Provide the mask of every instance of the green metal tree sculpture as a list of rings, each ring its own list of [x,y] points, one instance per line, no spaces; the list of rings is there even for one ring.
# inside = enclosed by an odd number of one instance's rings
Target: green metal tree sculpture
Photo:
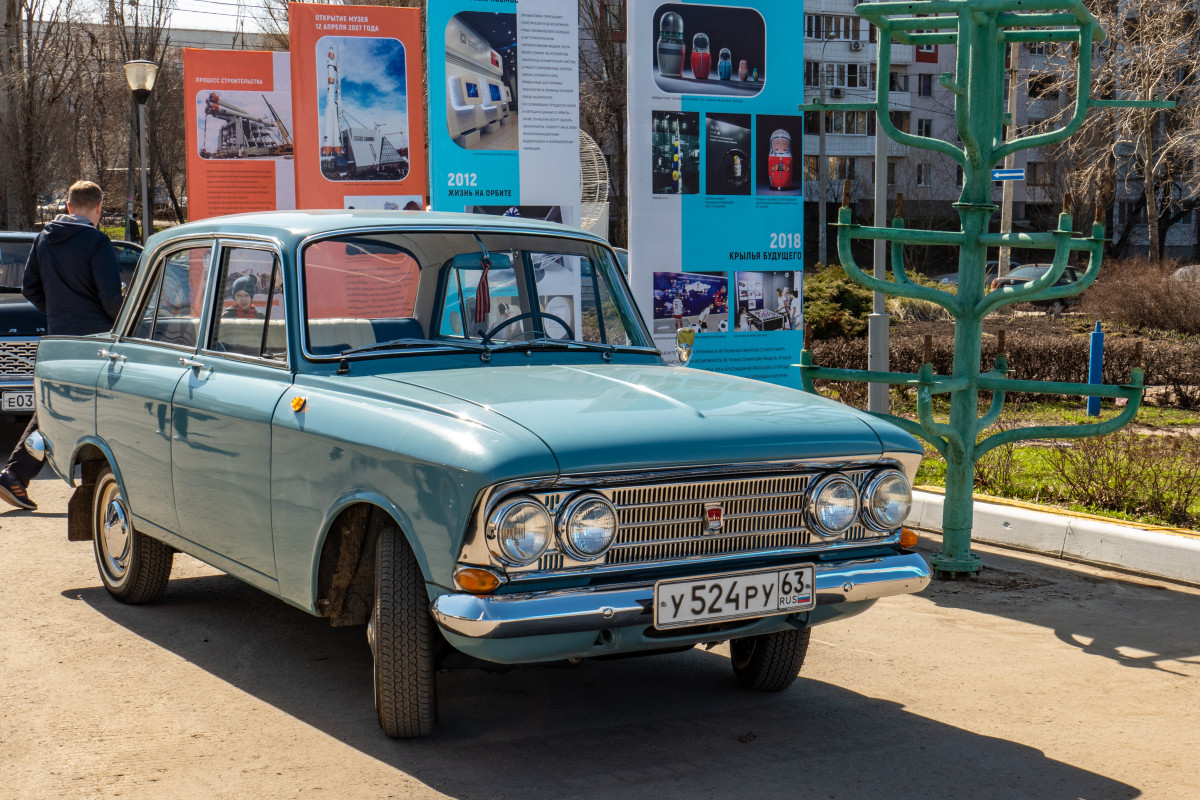
[[[1144,100],[1090,98],[1092,44],[1106,35],[1080,0],[927,0],[923,2],[887,2],[858,5],[855,11],[879,28],[877,100],[871,104],[801,105],[802,110],[875,110],[878,129],[897,142],[943,154],[963,167],[963,190],[955,208],[962,224],[959,232],[905,229],[899,207],[890,228],[853,225],[847,190],[838,219],[838,251],[842,265],[853,280],[877,292],[932,302],[948,310],[955,320],[953,374],[937,376],[926,362],[917,374],[831,369],[814,366],[810,350],[803,351],[799,367],[808,392],[817,379],[908,385],[916,388],[918,422],[886,414],[879,415],[929,442],[947,462],[942,550],[932,558],[934,569],[945,577],[978,572],[981,558],[971,551],[975,462],[990,450],[1018,440],[1096,436],[1116,431],[1132,420],[1140,407],[1143,390],[1142,369],[1134,368],[1126,386],[1016,380],[1010,378],[1006,356],[1000,353],[993,369],[981,371],[983,319],[998,308],[1017,302],[1062,298],[1083,291],[1097,278],[1105,236],[1099,212],[1088,236],[1075,236],[1068,196],[1056,230],[1043,233],[989,233],[989,223],[998,207],[992,201],[991,169],[1010,153],[1060,143],[1079,129],[1089,108],[1108,106],[1169,106],[1173,104]],[[1029,42],[1071,42],[1078,48],[1077,87],[1074,113],[1062,129],[1006,140],[1003,90],[1006,46]],[[899,131],[888,116],[888,83],[893,43],[916,45],[956,45],[956,72],[943,74],[939,83],[953,94],[956,126],[962,145]],[[1007,391],[1124,398],[1128,405],[1112,419],[1092,424],[1040,426],[1004,430],[979,439],[1001,414]],[[1000,246],[1053,250],[1052,268],[1030,283],[986,292],[985,280],[987,248]],[[905,244],[956,246],[960,255],[957,295],[913,282],[905,273],[901,251]],[[851,241],[857,239],[883,240],[891,244],[892,280],[881,280],[863,271],[852,258]],[[1088,266],[1080,281],[1056,287],[1072,252],[1087,253]],[[950,395],[949,423],[935,421],[931,402],[936,394]],[[979,416],[980,392],[991,392],[990,410]]]

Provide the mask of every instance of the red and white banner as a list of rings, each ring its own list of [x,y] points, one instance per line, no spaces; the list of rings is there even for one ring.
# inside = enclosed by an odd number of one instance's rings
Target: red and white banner
[[[297,208],[422,209],[426,206],[427,178],[424,139],[424,102],[419,9],[293,3],[288,7],[296,140],[295,153]]]
[[[232,213],[295,208],[295,181],[293,165],[291,72],[288,53],[220,50],[183,49],[187,156],[188,216],[191,221]]]

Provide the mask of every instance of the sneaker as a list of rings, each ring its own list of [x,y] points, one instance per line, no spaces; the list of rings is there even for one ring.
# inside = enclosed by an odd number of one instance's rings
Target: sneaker
[[[18,508],[26,510],[37,510],[37,505],[29,498],[26,488],[8,473],[0,472],[0,499]]]

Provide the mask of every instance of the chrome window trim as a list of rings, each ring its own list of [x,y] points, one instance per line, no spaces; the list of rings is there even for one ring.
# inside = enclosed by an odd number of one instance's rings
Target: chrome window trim
[[[290,371],[290,347],[285,347],[284,362],[266,358],[213,350],[206,347],[213,333],[212,320],[215,313],[217,285],[210,281],[209,294],[212,304],[206,319],[207,330],[199,350],[201,354],[240,362],[260,365]],[[283,247],[278,241],[266,238],[258,239],[239,237],[221,237],[217,239],[219,258],[224,259],[225,249],[252,249],[272,252],[279,262],[280,276],[282,280],[285,267]],[[286,283],[282,293],[281,309],[283,314],[285,345],[288,341],[288,329],[286,307]],[[214,282],[221,268],[221,262],[217,260],[215,269],[210,277]]]
[[[473,223],[464,224],[436,223],[420,223],[409,227],[403,225],[337,228],[307,236],[297,243],[292,268],[294,272],[300,333],[300,353],[306,361],[314,363],[337,363],[341,355],[315,355],[308,350],[307,313],[304,282],[300,274],[304,249],[315,242],[347,235],[371,235],[393,233],[413,234],[457,232],[467,234],[517,234],[575,241],[582,240],[609,250],[615,273],[622,273],[610,244],[601,237],[581,230],[577,233],[539,229],[535,226],[515,228],[501,224]],[[653,337],[637,307],[627,281],[621,281],[627,292],[626,298],[630,304],[630,319],[641,328],[641,332],[649,344],[644,346],[646,355],[662,356],[653,345]],[[403,353],[413,355],[430,353],[476,355],[457,348],[433,344],[427,348],[409,348]]]
[[[920,454],[899,452],[857,457],[821,457],[808,459],[658,470],[636,470],[537,477],[505,482],[488,487],[477,496],[456,564],[475,566],[496,566],[489,557],[490,552],[480,534],[497,507],[516,494],[551,494],[562,491],[561,503],[580,490],[589,489],[603,495],[602,490],[656,483],[677,483],[758,477],[784,477],[790,472],[801,473],[836,469],[862,471],[881,468],[898,468],[905,473],[909,461],[914,472],[921,458]],[[682,557],[663,561],[608,564],[569,561],[565,559],[561,567],[544,570],[527,567],[506,570],[510,582],[522,582],[554,577],[587,576],[634,572],[644,569],[691,563],[718,564],[746,557],[744,553]],[[891,544],[900,541],[898,528],[870,539],[820,540],[810,545],[755,551],[755,557],[799,555]],[[621,545],[615,543],[606,554]]]
[[[127,333],[132,324],[131,318],[147,292],[148,279],[144,276],[154,272],[160,258],[183,249],[189,249],[199,241],[205,241],[216,251],[218,234],[212,232],[192,234],[171,239],[159,245],[152,251],[142,251],[148,267],[144,274],[136,273],[138,294],[126,297],[117,319],[114,323],[112,331],[116,332],[116,342],[133,338]],[[133,341],[148,341],[139,339]]]
[[[172,255],[185,250],[195,249],[195,242],[206,241],[211,251],[203,290],[205,294],[200,317],[198,321],[196,343],[191,346],[176,345],[152,339],[145,339],[133,336],[129,329],[135,327],[136,311],[152,289],[151,285],[155,282],[143,278],[136,301],[132,302],[127,297],[120,316],[113,329],[123,328],[116,338],[116,343],[141,344],[169,349],[181,352],[195,353],[206,335],[207,321],[206,315],[211,298],[210,293],[213,266],[220,253],[219,241],[216,235],[210,234],[191,236],[169,242],[155,251],[146,275],[153,275],[158,272],[163,262]]]

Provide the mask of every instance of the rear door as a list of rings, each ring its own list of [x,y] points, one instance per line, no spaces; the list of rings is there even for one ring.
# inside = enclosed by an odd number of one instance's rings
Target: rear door
[[[280,253],[270,244],[222,240],[205,342],[175,389],[173,400],[175,436],[172,446],[172,474],[182,536],[271,578],[276,575],[271,532],[271,419],[281,397],[292,381],[287,354]]]
[[[189,369],[184,364],[195,354],[214,247],[211,240],[197,240],[172,249],[155,259],[153,274],[141,296],[133,300],[139,303],[120,339],[103,350],[106,362],[97,380],[96,432],[112,449],[130,506],[135,516],[173,532],[178,532],[171,468],[172,441],[178,433],[170,404],[177,384]]]

